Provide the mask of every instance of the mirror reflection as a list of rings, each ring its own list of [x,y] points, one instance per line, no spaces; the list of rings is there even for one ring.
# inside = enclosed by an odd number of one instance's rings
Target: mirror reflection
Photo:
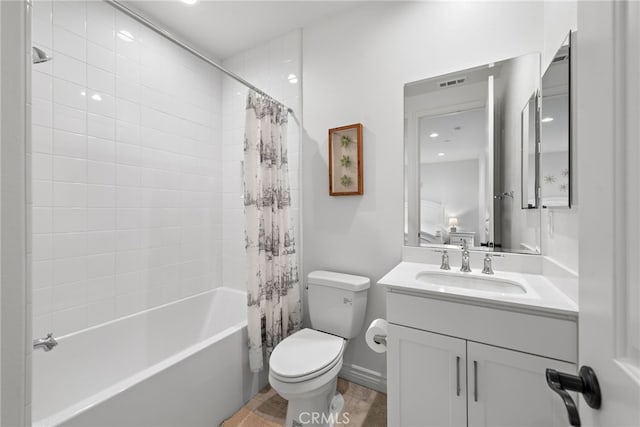
[[[465,239],[469,247],[475,246],[475,241],[488,241],[487,236],[481,232],[485,229],[486,205],[492,201],[486,197],[486,182],[480,182],[481,170],[485,171],[487,164],[486,109],[482,107],[446,114],[420,117],[420,238],[423,243],[443,243],[458,244]]]
[[[569,98],[570,88],[570,35],[568,35],[560,48],[556,53],[552,62],[544,74],[542,80],[541,135],[540,163],[542,207],[571,207],[571,197],[570,136],[570,102]]]
[[[529,148],[523,148],[523,107],[540,91],[540,55],[536,53],[411,83],[405,85],[405,244],[416,246],[459,246],[464,240],[470,248],[531,253],[539,253],[540,215],[535,199],[536,160],[529,161]],[[536,119],[526,131],[534,147],[537,136]],[[534,99],[532,114],[538,106]]]
[[[536,131],[539,118],[538,109],[538,100],[539,96],[537,92],[532,95],[523,109],[521,114],[522,132],[521,154],[522,158],[522,182],[521,186],[522,192],[521,204],[523,209],[532,209],[538,207],[538,201],[539,199],[537,190],[539,187],[539,156],[537,156],[539,144],[539,135]]]

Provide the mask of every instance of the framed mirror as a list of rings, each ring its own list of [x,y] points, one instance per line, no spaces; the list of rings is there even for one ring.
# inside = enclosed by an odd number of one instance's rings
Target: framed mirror
[[[542,78],[540,162],[541,190],[541,203],[544,208],[570,208],[572,203],[571,162],[571,105],[570,101],[571,81],[571,33],[568,34]]]
[[[535,194],[537,163],[529,161],[529,147],[523,148],[523,107],[533,102],[528,108],[535,114],[540,86],[540,53],[533,53],[406,84],[404,89],[405,127],[405,244],[411,246],[427,246],[458,247],[464,240],[472,249],[532,253],[540,253],[540,213]],[[534,147],[538,133],[538,121],[528,119],[526,134]],[[535,178],[532,184],[529,179],[531,172]]]

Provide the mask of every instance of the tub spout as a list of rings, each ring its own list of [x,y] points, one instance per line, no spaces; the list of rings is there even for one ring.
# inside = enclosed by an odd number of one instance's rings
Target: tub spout
[[[33,346],[34,350],[40,348],[41,348],[46,352],[50,351],[51,350],[56,346],[58,345],[58,341],[53,338],[52,333],[49,333],[46,338],[42,338],[36,339],[33,340]]]

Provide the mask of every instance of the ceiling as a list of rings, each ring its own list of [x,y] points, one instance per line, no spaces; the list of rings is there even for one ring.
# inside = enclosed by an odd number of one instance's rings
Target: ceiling
[[[483,154],[486,144],[487,137],[486,122],[486,113],[484,109],[475,109],[434,117],[424,116],[420,121],[420,151],[421,163],[433,163],[477,159]],[[439,157],[438,153],[444,153]],[[438,135],[433,137],[429,135]]]
[[[232,1],[200,0],[193,5],[186,4],[179,0],[122,0],[122,4],[142,14],[155,23],[160,25],[195,48],[219,59],[225,59],[252,47],[275,38],[292,30],[341,12],[363,2],[361,1],[309,1],[303,0],[281,1]]]

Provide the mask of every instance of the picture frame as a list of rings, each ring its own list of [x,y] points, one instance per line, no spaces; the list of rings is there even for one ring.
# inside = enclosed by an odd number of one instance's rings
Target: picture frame
[[[362,124],[358,123],[350,125],[329,129],[328,133],[329,167],[329,195],[334,196],[363,195],[363,128]]]

